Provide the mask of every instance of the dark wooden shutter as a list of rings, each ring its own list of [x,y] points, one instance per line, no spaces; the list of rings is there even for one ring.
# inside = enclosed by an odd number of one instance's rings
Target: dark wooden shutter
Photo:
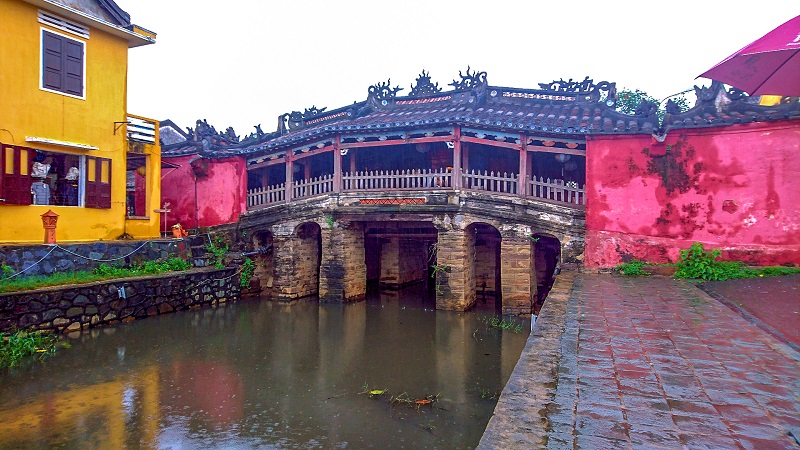
[[[64,92],[78,96],[82,96],[83,92],[83,43],[66,39],[64,47],[65,51],[63,60],[64,66]]]
[[[111,159],[95,157],[87,157],[87,172],[85,184],[86,200],[84,206],[94,208],[111,208]]]
[[[47,31],[43,31],[43,77],[42,84],[44,88],[79,96],[83,96],[83,68],[84,46],[82,42],[70,39]]]
[[[0,199],[6,199],[0,202],[6,204],[27,205],[31,205],[31,187],[32,179],[30,175],[30,170],[33,159],[35,153],[32,149],[7,145],[0,145],[0,187]]]

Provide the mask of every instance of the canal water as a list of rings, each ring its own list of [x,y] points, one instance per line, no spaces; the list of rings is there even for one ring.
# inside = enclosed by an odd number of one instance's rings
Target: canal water
[[[33,362],[15,370],[0,372],[0,448],[235,448],[475,448],[522,350],[531,324],[519,318],[520,333],[487,327],[486,319],[496,316],[490,301],[467,313],[435,311],[433,301],[423,290],[411,288],[395,293],[375,294],[363,302],[334,306],[309,300],[289,305],[266,301],[245,300],[223,306],[177,313],[84,333],[65,349],[41,363]],[[388,392],[370,396],[368,390]]]

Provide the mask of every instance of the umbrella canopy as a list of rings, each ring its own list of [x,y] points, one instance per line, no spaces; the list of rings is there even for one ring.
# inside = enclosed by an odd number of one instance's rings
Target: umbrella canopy
[[[735,87],[752,95],[800,96],[800,16],[797,16],[748,45],[699,76],[712,79]]]

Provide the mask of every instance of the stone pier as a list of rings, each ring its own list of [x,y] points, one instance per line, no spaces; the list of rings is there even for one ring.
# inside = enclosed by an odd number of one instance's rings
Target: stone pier
[[[366,273],[364,231],[363,224],[358,222],[334,222],[333,226],[326,224],[322,226],[321,236],[323,244],[320,269],[319,286],[319,301],[335,303],[359,300],[366,295]]]
[[[294,227],[289,224],[273,228],[274,262],[274,287],[275,299],[281,301],[288,301],[317,294],[319,290],[320,256],[320,226],[313,222],[307,222]]]
[[[475,289],[475,233],[469,233],[463,229],[455,227],[453,228],[440,228],[438,233],[437,256],[435,275],[437,284],[436,307],[441,310],[454,310],[463,311],[468,309],[474,305],[476,300]]]
[[[522,232],[515,230],[502,233],[501,250],[501,278],[502,310],[503,314],[531,314],[536,294],[536,285],[535,272],[533,264],[532,243],[531,239]]]

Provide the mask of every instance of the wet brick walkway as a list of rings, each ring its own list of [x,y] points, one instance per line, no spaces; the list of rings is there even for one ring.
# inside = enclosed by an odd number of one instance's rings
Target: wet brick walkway
[[[790,432],[800,439],[800,355],[690,283],[661,277],[628,278],[609,275],[575,274],[557,284],[551,306],[546,303],[539,320],[552,331],[542,333],[535,354],[527,354],[533,345],[530,341],[502,396],[479,448],[495,448],[666,449],[800,449]],[[556,331],[547,316],[561,317],[563,325]],[[548,374],[552,383],[541,382]]]

